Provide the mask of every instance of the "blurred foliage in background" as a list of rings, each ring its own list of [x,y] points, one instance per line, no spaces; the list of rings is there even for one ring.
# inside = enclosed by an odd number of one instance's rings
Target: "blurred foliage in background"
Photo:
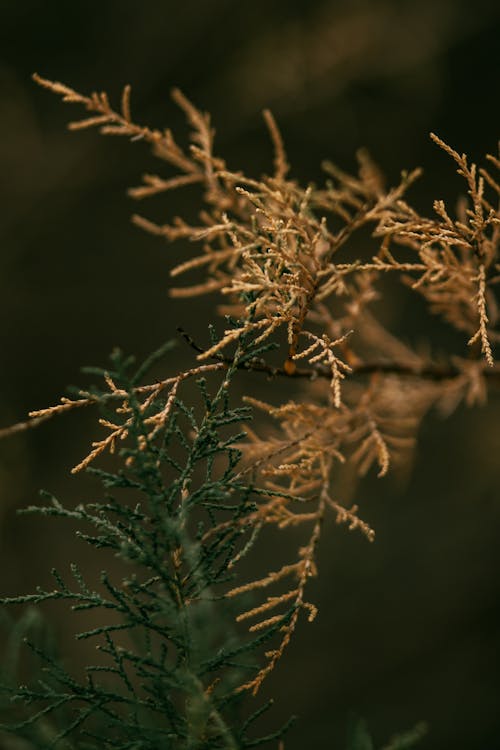
[[[295,176],[304,181],[321,179],[320,161],[325,157],[352,169],[356,148],[366,146],[394,183],[401,169],[422,165],[426,173],[412,191],[421,210],[431,212],[431,198],[451,199],[462,186],[451,163],[427,138],[431,129],[476,162],[497,147],[499,106],[498,92],[500,9],[496,2],[448,0],[395,0],[244,2],[225,0],[118,2],[0,0],[1,306],[0,414],[2,426],[23,418],[29,409],[54,403],[70,383],[86,384],[79,366],[102,363],[116,344],[143,357],[182,326],[202,340],[213,301],[170,301],[168,269],[187,251],[181,244],[167,246],[129,225],[132,206],[124,191],[152,166],[145,146],[101,139],[93,131],[72,136],[64,129],[69,110],[33,85],[30,76],[34,71],[85,92],[104,88],[117,98],[124,83],[131,82],[134,119],[185,133],[182,116],[167,95],[174,84],[214,117],[218,147],[232,168],[255,174],[270,170],[272,155],[260,111],[271,107],[282,129]],[[334,530],[322,548],[316,594],[321,614],[312,626],[305,626],[266,688],[279,698],[276,713],[301,715],[286,749],[340,747],[350,713],[364,716],[378,743],[393,731],[427,719],[431,731],[422,748],[494,748],[500,735],[498,528],[500,521],[498,458],[499,399],[480,410],[456,413],[447,423],[434,418],[425,423],[412,473],[396,482],[364,482],[358,493],[364,515],[377,530],[376,545]],[[74,502],[91,494],[94,485],[84,478],[69,479],[69,469],[86,453],[93,415],[75,415],[2,443],[0,457],[0,587],[3,594],[18,593],[48,582],[50,568],[78,555],[72,535],[55,524],[16,518],[16,509],[35,501],[40,486]],[[417,341],[430,337],[424,320],[408,319],[402,299],[387,299],[384,319]],[[197,212],[196,197],[189,192],[149,203],[148,212],[158,219]],[[63,610],[50,609],[64,652],[75,648]],[[185,367],[193,353],[179,346],[178,369]],[[82,561],[92,571],[93,559]]]

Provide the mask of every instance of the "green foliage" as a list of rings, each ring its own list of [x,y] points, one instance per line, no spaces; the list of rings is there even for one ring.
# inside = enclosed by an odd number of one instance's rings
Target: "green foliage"
[[[152,435],[147,418],[166,405],[166,397],[159,396],[144,407],[136,392],[148,366],[132,371],[132,361],[115,351],[110,369],[97,372],[113,382],[120,396],[122,419],[128,428],[116,469],[107,470],[88,468],[104,485],[104,499],[67,509],[57,498],[43,492],[46,504],[24,511],[78,522],[77,536],[104,557],[110,552],[121,560],[122,577],[102,571],[99,582],[91,582],[74,563],[66,575],[54,570],[55,588],[2,600],[2,604],[30,606],[11,633],[3,679],[5,692],[11,691],[10,704],[15,706],[16,721],[5,724],[4,729],[29,740],[35,748],[108,748],[135,750],[256,747],[281,736],[287,727],[260,739],[253,736],[253,723],[270,705],[266,704],[243,721],[241,717],[243,695],[239,688],[247,673],[258,669],[258,652],[292,613],[248,640],[235,632],[233,607],[223,595],[229,581],[233,581],[232,561],[247,548],[245,517],[255,509],[254,488],[239,479],[235,470],[241,457],[237,445],[245,435],[240,425],[251,417],[247,407],[231,407],[227,390],[240,362],[260,352],[249,344],[239,348],[232,367],[225,369],[216,386],[198,378],[198,403],[192,406],[177,398],[166,422]],[[101,625],[77,633],[77,640],[95,640],[100,659],[86,668],[83,680],[69,673],[52,651],[31,634],[39,625],[34,605],[53,600],[65,600],[74,612],[98,610]],[[15,687],[14,676],[19,643],[26,634],[32,653],[43,663],[42,676],[24,686]],[[118,408],[111,415],[109,391],[92,388],[92,397],[100,402],[105,418],[116,420]],[[147,366],[169,350],[168,346],[148,360]]]

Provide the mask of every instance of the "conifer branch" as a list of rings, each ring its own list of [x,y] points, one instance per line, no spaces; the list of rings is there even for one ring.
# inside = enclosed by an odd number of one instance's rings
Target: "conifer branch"
[[[190,185],[201,187],[203,207],[197,224],[178,218],[162,225],[138,215],[132,221],[154,236],[197,244],[199,249],[171,270],[171,275],[198,274],[190,286],[172,289],[173,298],[218,293],[227,325],[219,338],[210,327],[210,343],[203,348],[179,328],[199,363],[153,383],[143,383],[150,366],[168,356],[168,344],[134,372],[131,360],[114,351],[109,368],[90,370],[102,383],[52,406],[30,412],[30,419],[0,430],[0,438],[16,434],[56,416],[93,405],[99,407],[101,434],[72,472],[88,470],[102,481],[105,499],[68,508],[50,494],[45,505],[28,507],[27,512],[76,522],[80,539],[98,553],[107,549],[123,563],[123,575],[103,573],[93,585],[74,564],[67,578],[54,570],[55,587],[1,600],[6,605],[66,601],[74,612],[97,610],[101,623],[76,634],[79,640],[95,640],[104,662],[89,665],[81,682],[72,676],[54,655],[32,643],[33,654],[44,664],[45,677],[26,686],[9,687],[18,709],[9,729],[44,750],[64,740],[76,747],[155,750],[165,746],[188,750],[238,750],[280,740],[289,725],[262,737],[248,737],[247,730],[268,703],[242,721],[233,709],[249,693],[256,695],[289,646],[301,616],[312,622],[318,610],[307,598],[307,583],[317,574],[316,559],[325,516],[373,543],[376,531],[359,514],[359,503],[346,505],[337,497],[340,466],[347,465],[358,477],[374,470],[380,479],[410,459],[422,421],[433,407],[447,415],[463,401],[468,407],[486,401],[489,388],[500,381],[494,350],[500,339],[499,183],[491,171],[500,169],[500,160],[490,154],[480,170],[433,133],[430,137],[455,164],[468,192],[456,216],[437,198],[432,217],[422,216],[405,197],[421,170],[402,172],[400,180],[389,189],[370,155],[360,150],[356,175],[325,162],[326,184],[302,186],[292,178],[282,135],[270,111],[263,114],[274,149],[274,174],[257,178],[230,169],[214,151],[215,132],[208,114],[200,111],[176,88],[171,95],[185,115],[191,132],[189,149],[181,148],[170,130],[153,130],[132,120],[129,85],[124,87],[118,109],[113,109],[105,92],[82,95],[65,85],[34,75],[36,83],[87,111],[83,118],[70,123],[72,131],[95,127],[102,133],[145,142],[173,174],[149,174],[128,194],[139,200]],[[423,298],[429,311],[461,334],[464,348],[439,357],[422,356],[378,319],[374,307],[387,275]],[[241,561],[257,549],[264,528],[279,536],[292,528],[303,536],[294,559],[277,560],[269,574],[241,579]],[[298,380],[295,401],[272,393],[268,402],[246,393],[243,405],[232,405],[232,383],[241,372]],[[367,262],[357,257],[354,239],[362,230],[372,244]],[[269,350],[279,350],[282,364],[276,367],[267,360]],[[110,453],[112,470],[96,467]],[[250,427],[252,412],[263,417]]]

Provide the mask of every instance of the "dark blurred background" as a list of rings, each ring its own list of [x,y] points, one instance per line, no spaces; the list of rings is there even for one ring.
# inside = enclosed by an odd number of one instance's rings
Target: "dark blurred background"
[[[218,149],[231,167],[270,172],[272,155],[260,112],[271,107],[282,128],[296,178],[321,180],[320,162],[325,156],[352,170],[356,148],[366,145],[393,183],[402,169],[422,165],[426,173],[411,195],[419,209],[430,212],[433,198],[453,199],[463,187],[450,162],[427,138],[431,129],[476,161],[495,150],[499,134],[500,8],[497,2],[444,0],[270,1],[201,0],[129,2],[2,0],[0,4],[0,298],[1,302],[0,427],[22,419],[30,409],[56,403],[69,383],[87,384],[79,366],[103,363],[116,344],[141,358],[171,336],[179,324],[203,340],[215,301],[170,301],[168,268],[192,248],[166,245],[130,226],[129,215],[136,209],[124,190],[139,183],[142,172],[159,170],[143,144],[103,138],[94,132],[67,133],[65,123],[80,113],[34,85],[30,77],[34,71],[85,92],[106,89],[116,102],[124,83],[131,82],[134,120],[186,134],[183,119],[168,97],[175,85],[214,116]],[[499,399],[493,395],[487,408],[458,412],[445,422],[431,415],[424,424],[414,465],[405,481],[364,482],[358,492],[363,514],[378,530],[374,545],[329,524],[320,554],[320,578],[310,587],[321,612],[314,625],[303,626],[265,691],[278,697],[275,719],[295,712],[301,718],[286,743],[286,750],[340,748],[350,713],[364,716],[379,745],[393,732],[426,718],[431,728],[422,748],[500,749],[499,467]],[[81,459],[94,433],[92,414],[77,414],[0,443],[0,590],[15,594],[48,582],[52,565],[65,569],[78,548],[65,525],[16,517],[16,509],[36,501],[39,488],[47,488],[70,503],[91,497],[97,488],[85,477],[69,478],[69,468]],[[142,214],[164,220],[196,210],[193,192],[141,203]],[[70,623],[59,609],[53,617],[63,650],[73,649]],[[388,300],[385,319],[401,326],[401,311]],[[180,345],[173,368],[186,366],[193,354]],[[101,562],[85,561],[97,574]],[[410,314],[408,331],[419,330]]]

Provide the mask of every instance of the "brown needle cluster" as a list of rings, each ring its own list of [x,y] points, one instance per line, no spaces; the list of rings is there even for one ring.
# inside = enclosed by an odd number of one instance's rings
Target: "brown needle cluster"
[[[34,76],[36,81],[68,102],[82,105],[90,115],[69,125],[73,130],[97,126],[102,133],[148,142],[156,156],[175,172],[167,175],[147,174],[129,194],[137,200],[195,183],[202,187],[204,205],[195,226],[178,217],[163,226],[137,215],[132,218],[141,228],[168,240],[187,239],[199,249],[170,272],[175,279],[188,272],[198,276],[192,284],[171,290],[174,298],[219,292],[224,301],[219,310],[237,319],[212,346],[198,352],[198,359],[214,361],[139,391],[146,411],[161,390],[168,389],[167,404],[148,418],[152,434],[167,420],[180,384],[186,378],[231,365],[233,346],[286,341],[281,368],[259,359],[245,363],[245,368],[292,378],[303,375],[301,397],[276,405],[246,399],[271,419],[275,428],[263,434],[249,430],[240,476],[250,472],[261,500],[253,514],[245,518],[250,542],[233,558],[234,565],[266,525],[308,528],[296,561],[226,593],[231,598],[251,591],[259,593],[286,583],[285,592],[269,594],[265,600],[238,615],[255,632],[274,624],[280,625],[281,643],[267,653],[267,664],[242,688],[256,691],[288,645],[301,610],[313,620],[317,609],[304,599],[306,582],[316,573],[315,554],[325,513],[332,510],[337,522],[359,530],[372,542],[375,531],[359,517],[357,505],[347,508],[336,498],[336,473],[341,464],[349,464],[362,476],[374,465],[380,478],[394,465],[408,460],[422,419],[434,404],[449,412],[463,400],[469,405],[486,400],[487,383],[499,378],[493,350],[500,338],[497,286],[499,280],[500,186],[494,171],[500,169],[500,159],[489,154],[487,166],[479,169],[434,134],[431,139],[454,161],[467,189],[454,216],[441,200],[434,201],[434,217],[424,217],[409,204],[405,194],[421,171],[403,172],[399,184],[387,189],[380,171],[365,151],[358,152],[358,173],[351,175],[325,162],[325,186],[302,186],[289,176],[289,166],[280,132],[270,112],[263,113],[274,148],[274,174],[254,178],[232,170],[213,152],[214,132],[208,115],[199,111],[177,90],[172,96],[185,113],[192,132],[190,150],[181,149],[170,130],[158,131],[134,123],[130,112],[130,88],[124,88],[120,111],[113,110],[104,92],[83,96],[66,86]],[[388,274],[425,297],[430,315],[437,315],[464,335],[469,348],[434,359],[427,353],[423,356],[381,324],[374,308]],[[100,422],[109,432],[74,470],[82,469],[126,434],[128,405],[122,398],[120,423]],[[91,395],[83,394],[82,399],[32,413],[34,421],[93,401]],[[365,260],[359,259],[355,237],[360,231],[374,243]],[[110,398],[120,399],[121,395],[109,378]],[[307,372],[299,371],[298,359],[308,362]]]
[[[86,468],[103,453],[115,453],[117,442],[126,440],[133,420],[132,408],[129,402],[130,394],[116,386],[111,376],[106,372],[104,377],[109,390],[107,394],[98,396],[81,390],[79,399],[62,398],[59,404],[38,410],[34,410],[28,413],[34,424],[57,415],[82,407],[98,404],[112,405],[116,416],[116,421],[103,418],[98,419],[99,425],[110,431],[105,437],[92,443],[92,449],[84,459],[72,469],[72,473],[77,473]],[[225,368],[220,362],[198,366],[154,384],[141,386],[134,389],[134,393],[139,403],[138,408],[142,414],[146,414],[144,421],[148,431],[143,437],[145,447],[147,441],[153,442],[159,433],[163,430],[171,415],[182,382],[190,378],[203,376]],[[10,431],[14,432],[18,426],[14,425]],[[161,394],[163,401],[158,400]]]

